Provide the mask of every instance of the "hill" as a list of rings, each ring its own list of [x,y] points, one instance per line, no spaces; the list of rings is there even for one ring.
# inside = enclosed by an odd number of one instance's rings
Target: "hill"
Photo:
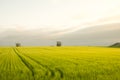
[[[120,42],[116,43],[110,46],[111,47],[120,47]]]

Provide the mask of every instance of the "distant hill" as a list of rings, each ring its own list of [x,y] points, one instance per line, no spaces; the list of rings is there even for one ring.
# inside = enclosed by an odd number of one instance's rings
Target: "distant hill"
[[[110,46],[111,47],[120,47],[120,42],[116,43]]]

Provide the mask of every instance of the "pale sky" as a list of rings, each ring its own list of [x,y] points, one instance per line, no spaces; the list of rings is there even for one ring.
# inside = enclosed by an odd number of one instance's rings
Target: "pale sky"
[[[21,32],[25,32],[27,31],[33,33],[28,35],[43,34],[43,36],[49,35],[53,36],[58,35],[62,36],[66,34],[68,34],[89,28],[96,27],[100,27],[99,25],[109,24],[120,23],[120,0],[0,0],[0,34],[2,34],[10,31],[11,33],[15,31],[17,33]],[[1,36],[0,39],[2,39]]]
[[[89,26],[88,24],[90,24],[92,23],[93,25],[97,23],[98,24],[102,24],[102,22],[98,20],[109,18],[113,17],[111,18],[113,19],[109,19],[105,22],[109,22],[108,23],[112,21],[113,22],[115,21],[120,22],[120,18],[118,19],[116,18],[120,16],[120,0],[0,0],[0,25],[7,25],[7,28],[13,26],[19,26],[29,29],[34,28],[45,27],[49,28],[54,27],[54,29],[65,28],[65,27],[69,28],[74,27],[80,25],[86,27],[86,24]]]

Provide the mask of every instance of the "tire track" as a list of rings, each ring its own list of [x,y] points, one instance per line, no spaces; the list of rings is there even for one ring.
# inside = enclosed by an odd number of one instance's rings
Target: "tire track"
[[[30,58],[32,60],[46,68],[50,70],[51,72],[51,77],[55,77],[55,71],[59,73],[60,77],[61,78],[65,77],[64,76],[63,72],[58,68],[55,68],[55,70],[50,69],[47,65],[44,65],[35,59],[30,57],[31,56],[24,55]]]
[[[51,69],[46,65],[44,65],[38,61],[32,58],[31,57],[24,54],[24,55],[30,59],[43,67],[44,67],[50,71],[51,75],[51,77],[54,77],[55,75],[54,71]],[[46,73],[46,74],[47,75],[49,72]]]
[[[51,72],[51,77],[55,77],[55,71],[59,73],[61,79],[62,77],[63,79],[64,75],[63,73],[59,68],[55,68],[55,70],[50,69],[47,65],[44,65],[38,61],[33,58],[30,57],[30,56],[24,55],[30,58],[32,60],[46,68],[50,70]]]
[[[41,66],[47,69],[48,70],[45,75],[48,76],[49,76],[49,71],[50,73],[50,77],[53,78],[55,77],[55,74],[53,70],[49,68],[45,65],[42,64],[38,61],[22,53],[21,54],[30,59]],[[29,69],[31,71],[34,78],[34,80],[35,80],[35,71],[32,69],[34,68],[28,61],[24,60],[23,59],[23,58],[20,54],[19,56],[20,51],[19,50],[14,48],[14,50],[18,55],[21,59],[22,58],[22,61]],[[26,63],[27,63],[27,64],[26,65]],[[30,65],[30,66],[29,67],[29,65]]]
[[[63,71],[58,68],[55,68],[57,72],[58,71],[60,75],[60,79],[61,77],[63,80],[64,76],[64,73],[62,72]]]
[[[20,55],[19,56],[19,51],[18,53],[14,47],[13,49],[14,51],[18,56],[21,60],[31,72],[33,77],[33,80],[35,80],[35,73],[33,69],[34,69],[32,65],[24,58]]]
[[[42,63],[35,59],[27,55],[22,53],[23,55],[30,59],[36,63],[42,66],[43,67],[45,67],[48,71],[47,73],[46,71],[46,75],[49,75],[49,71],[50,72],[52,78],[53,78],[57,75],[56,74],[57,71],[59,74],[61,79],[64,78],[64,74],[63,74],[62,70],[58,69],[60,68],[55,68],[55,70],[50,69],[47,65],[43,65]],[[18,49],[16,49],[18,53],[21,53]],[[55,72],[55,71],[56,71],[56,72]]]

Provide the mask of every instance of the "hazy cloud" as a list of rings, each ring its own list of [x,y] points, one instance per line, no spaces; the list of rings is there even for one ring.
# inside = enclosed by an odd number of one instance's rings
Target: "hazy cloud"
[[[55,45],[56,41],[58,40],[62,41],[64,45],[109,45],[115,42],[119,42],[120,40],[120,35],[119,37],[120,31],[120,24],[118,23],[114,24],[110,24],[95,26],[83,29],[80,29],[74,32],[72,32],[65,34],[53,36],[53,34],[56,34],[62,32],[60,33],[64,32],[72,30],[72,29],[65,30],[54,32],[51,31],[51,32],[44,31],[44,29],[30,30],[22,30],[18,31],[18,30],[14,28],[15,29],[9,29],[1,33],[0,34],[1,35],[0,38],[0,45],[14,45],[16,41],[17,42],[21,42],[24,45]]]

